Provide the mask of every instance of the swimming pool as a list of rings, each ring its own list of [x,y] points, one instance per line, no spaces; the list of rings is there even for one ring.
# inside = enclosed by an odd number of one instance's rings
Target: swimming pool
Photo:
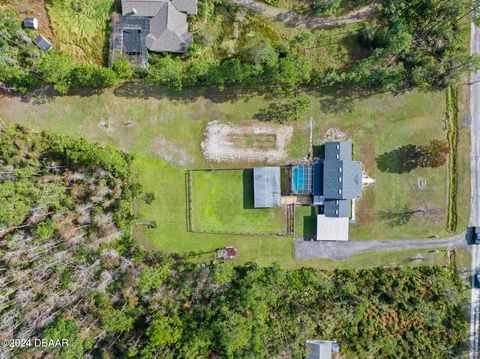
[[[291,192],[298,194],[312,194],[312,166],[305,164],[303,165],[296,165],[292,167],[291,186]]]

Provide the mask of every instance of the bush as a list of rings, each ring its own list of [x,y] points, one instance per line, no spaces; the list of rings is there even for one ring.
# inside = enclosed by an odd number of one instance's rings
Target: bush
[[[341,5],[341,0],[315,0],[313,7],[314,13],[318,15],[326,15],[330,14]]]

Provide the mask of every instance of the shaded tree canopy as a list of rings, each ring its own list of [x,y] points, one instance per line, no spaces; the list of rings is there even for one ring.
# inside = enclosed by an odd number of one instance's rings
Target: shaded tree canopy
[[[402,146],[389,152],[384,153],[376,158],[378,170],[385,172],[402,174],[403,173],[407,173],[419,167],[438,167],[445,164],[449,150],[448,144],[444,141],[438,140],[432,140],[428,145],[416,145],[410,144]]]

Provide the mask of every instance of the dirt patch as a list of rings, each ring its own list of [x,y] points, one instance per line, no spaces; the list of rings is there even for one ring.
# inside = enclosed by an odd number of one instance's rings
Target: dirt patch
[[[341,129],[337,128],[328,128],[323,135],[323,139],[327,141],[340,140],[345,140],[348,138],[346,133],[344,133]]]
[[[204,140],[201,144],[204,156],[208,160],[214,162],[220,162],[239,161],[277,163],[287,157],[286,147],[290,140],[293,134],[293,127],[286,125],[260,124],[255,122],[238,125],[230,123],[222,123],[219,121],[213,121],[208,124],[204,133]]]
[[[190,154],[184,149],[178,146],[172,142],[167,140],[163,138],[157,138],[152,142],[152,146],[154,154],[162,158],[171,164],[183,167],[191,164],[195,161]]]
[[[51,29],[49,18],[45,6],[45,2],[42,0],[7,0],[5,1],[0,1],[3,4],[0,4],[0,10],[5,9],[9,9],[14,10],[20,14],[19,21],[23,20],[24,17],[36,17],[39,22],[39,28],[38,32],[46,36],[50,39],[54,39],[53,33]]]

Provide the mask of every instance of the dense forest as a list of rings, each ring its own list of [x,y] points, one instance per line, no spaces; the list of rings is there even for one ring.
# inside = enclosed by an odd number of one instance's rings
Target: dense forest
[[[412,87],[431,88],[444,88],[478,63],[467,54],[468,34],[468,21],[474,10],[467,1],[407,0],[388,0],[381,3],[376,19],[367,23],[357,30],[354,41],[363,57],[350,64],[337,65],[326,69],[318,69],[308,55],[315,46],[323,47],[320,39],[314,43],[312,33],[308,31],[301,32],[287,41],[251,36],[250,32],[237,40],[241,45],[234,49],[210,53],[208,41],[200,36],[195,36],[195,42],[185,55],[178,56],[151,54],[149,70],[134,71],[126,60],[117,60],[111,68],[76,63],[69,55],[56,50],[43,54],[32,43],[33,33],[21,27],[14,13],[0,13],[0,84],[5,89],[23,92],[48,84],[58,92],[65,93],[76,88],[96,89],[113,86],[131,78],[141,78],[152,83],[165,85],[180,91],[185,87],[200,84],[223,88],[228,85],[239,84],[256,87],[260,84],[286,90],[303,85],[325,85],[342,84],[391,91],[407,89]],[[199,0],[199,14],[190,20],[193,28],[198,24],[215,24],[220,21],[233,23],[239,15],[235,5],[223,0]]]
[[[431,267],[325,272],[308,268],[286,271],[276,265],[261,267],[251,263],[220,262],[194,263],[178,256],[143,251],[130,236],[130,226],[136,221],[130,210],[132,199],[141,192],[133,182],[130,170],[131,157],[112,148],[91,144],[83,139],[33,132],[22,127],[0,129],[0,338],[19,338],[68,339],[68,346],[58,347],[13,349],[7,346],[0,349],[4,358],[29,358],[35,355],[62,358],[241,358],[302,357],[306,339],[337,339],[344,358],[372,357],[377,358],[454,358],[464,353],[468,330],[464,292],[466,285],[455,271],[448,268]]]

